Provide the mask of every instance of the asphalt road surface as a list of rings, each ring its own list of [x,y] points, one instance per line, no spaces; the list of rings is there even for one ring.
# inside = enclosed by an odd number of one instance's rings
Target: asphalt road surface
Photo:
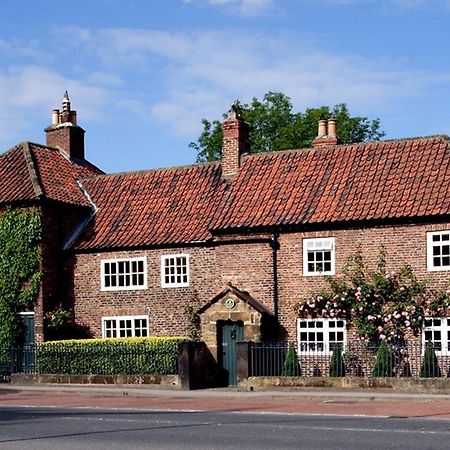
[[[450,420],[415,418],[370,417],[256,413],[131,410],[77,408],[0,407],[0,449],[31,449],[35,450],[72,449],[181,449],[185,450],[222,449],[322,449],[368,450],[373,449],[450,449]]]

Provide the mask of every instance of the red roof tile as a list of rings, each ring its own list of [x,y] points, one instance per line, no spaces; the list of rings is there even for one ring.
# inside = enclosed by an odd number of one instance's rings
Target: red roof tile
[[[77,180],[82,177],[97,175],[102,172],[90,163],[70,160],[62,154],[59,150],[31,143],[23,142],[0,156],[0,203],[9,203],[23,201],[31,201],[41,198],[45,198],[66,203],[87,206],[92,206],[78,185]]]
[[[213,229],[221,229],[283,225],[314,224],[318,223],[373,220],[408,217],[417,217],[450,214],[450,146],[448,137],[437,136],[428,138],[379,142],[255,155],[246,157],[238,175],[233,181],[226,200],[229,207],[221,212],[209,226]]]
[[[169,244],[180,244],[211,239],[211,231],[260,227],[300,225],[432,216],[450,214],[450,147],[448,137],[436,137],[391,141],[269,153],[244,157],[239,173],[234,179],[222,180],[220,163],[94,177],[81,182],[99,209],[76,244],[77,249],[127,247]]]
[[[77,243],[76,248],[125,247],[145,245],[183,243],[207,240],[210,236],[207,225],[216,211],[222,204],[222,199],[226,183],[221,180],[220,164],[206,164],[188,167],[102,176],[86,179],[82,183],[98,210]]]

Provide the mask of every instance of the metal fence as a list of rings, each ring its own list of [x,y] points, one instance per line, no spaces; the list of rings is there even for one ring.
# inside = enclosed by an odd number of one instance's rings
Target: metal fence
[[[445,351],[438,346],[427,345],[425,346],[419,343],[411,343],[395,346],[384,346],[382,351],[378,345],[368,345],[361,342],[351,342],[346,344],[344,348],[338,347],[329,352],[304,349],[298,352],[298,347],[294,345],[295,355],[298,360],[300,375],[308,377],[344,376],[353,377],[410,377],[415,378],[450,377],[450,351]],[[288,358],[289,343],[284,341],[278,342],[249,342],[249,376],[292,376],[292,355]]]
[[[32,345],[28,345],[23,347],[4,349],[0,350],[0,379],[6,379],[13,373],[36,373],[36,346]]]

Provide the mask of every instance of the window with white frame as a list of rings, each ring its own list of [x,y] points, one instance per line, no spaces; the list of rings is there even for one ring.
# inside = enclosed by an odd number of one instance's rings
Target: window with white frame
[[[429,232],[427,234],[427,267],[428,271],[435,271],[450,270],[450,231]]]
[[[331,353],[336,346],[344,348],[346,341],[346,321],[341,319],[298,319],[298,347],[300,353],[305,353],[324,354]]]
[[[148,316],[118,316],[116,317],[102,317],[102,338],[142,337],[148,337]]]
[[[438,354],[448,354],[450,351],[450,318],[425,318],[424,320],[422,338],[422,342],[424,346],[429,342],[431,343]]]
[[[185,254],[178,254],[176,255],[165,255],[161,257],[161,287],[185,287],[189,286],[189,255]]]
[[[134,258],[112,259],[105,260],[101,260],[101,289],[105,291],[110,290],[120,290],[143,289],[147,289],[147,264],[146,257],[138,257]]]
[[[303,239],[303,274],[307,276],[326,275],[335,275],[335,241],[334,237],[328,237],[326,238],[307,238]]]

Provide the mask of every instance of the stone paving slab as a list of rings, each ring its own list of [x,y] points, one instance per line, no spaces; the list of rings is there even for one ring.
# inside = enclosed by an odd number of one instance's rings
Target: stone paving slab
[[[307,390],[300,389],[240,392],[236,389],[222,389],[187,391],[160,389],[138,386],[34,385],[28,386],[0,385],[0,406],[90,407],[128,409],[138,409],[196,411],[276,412],[304,414],[330,414],[374,416],[440,418],[450,419],[450,395],[404,393],[366,390],[357,391]]]

